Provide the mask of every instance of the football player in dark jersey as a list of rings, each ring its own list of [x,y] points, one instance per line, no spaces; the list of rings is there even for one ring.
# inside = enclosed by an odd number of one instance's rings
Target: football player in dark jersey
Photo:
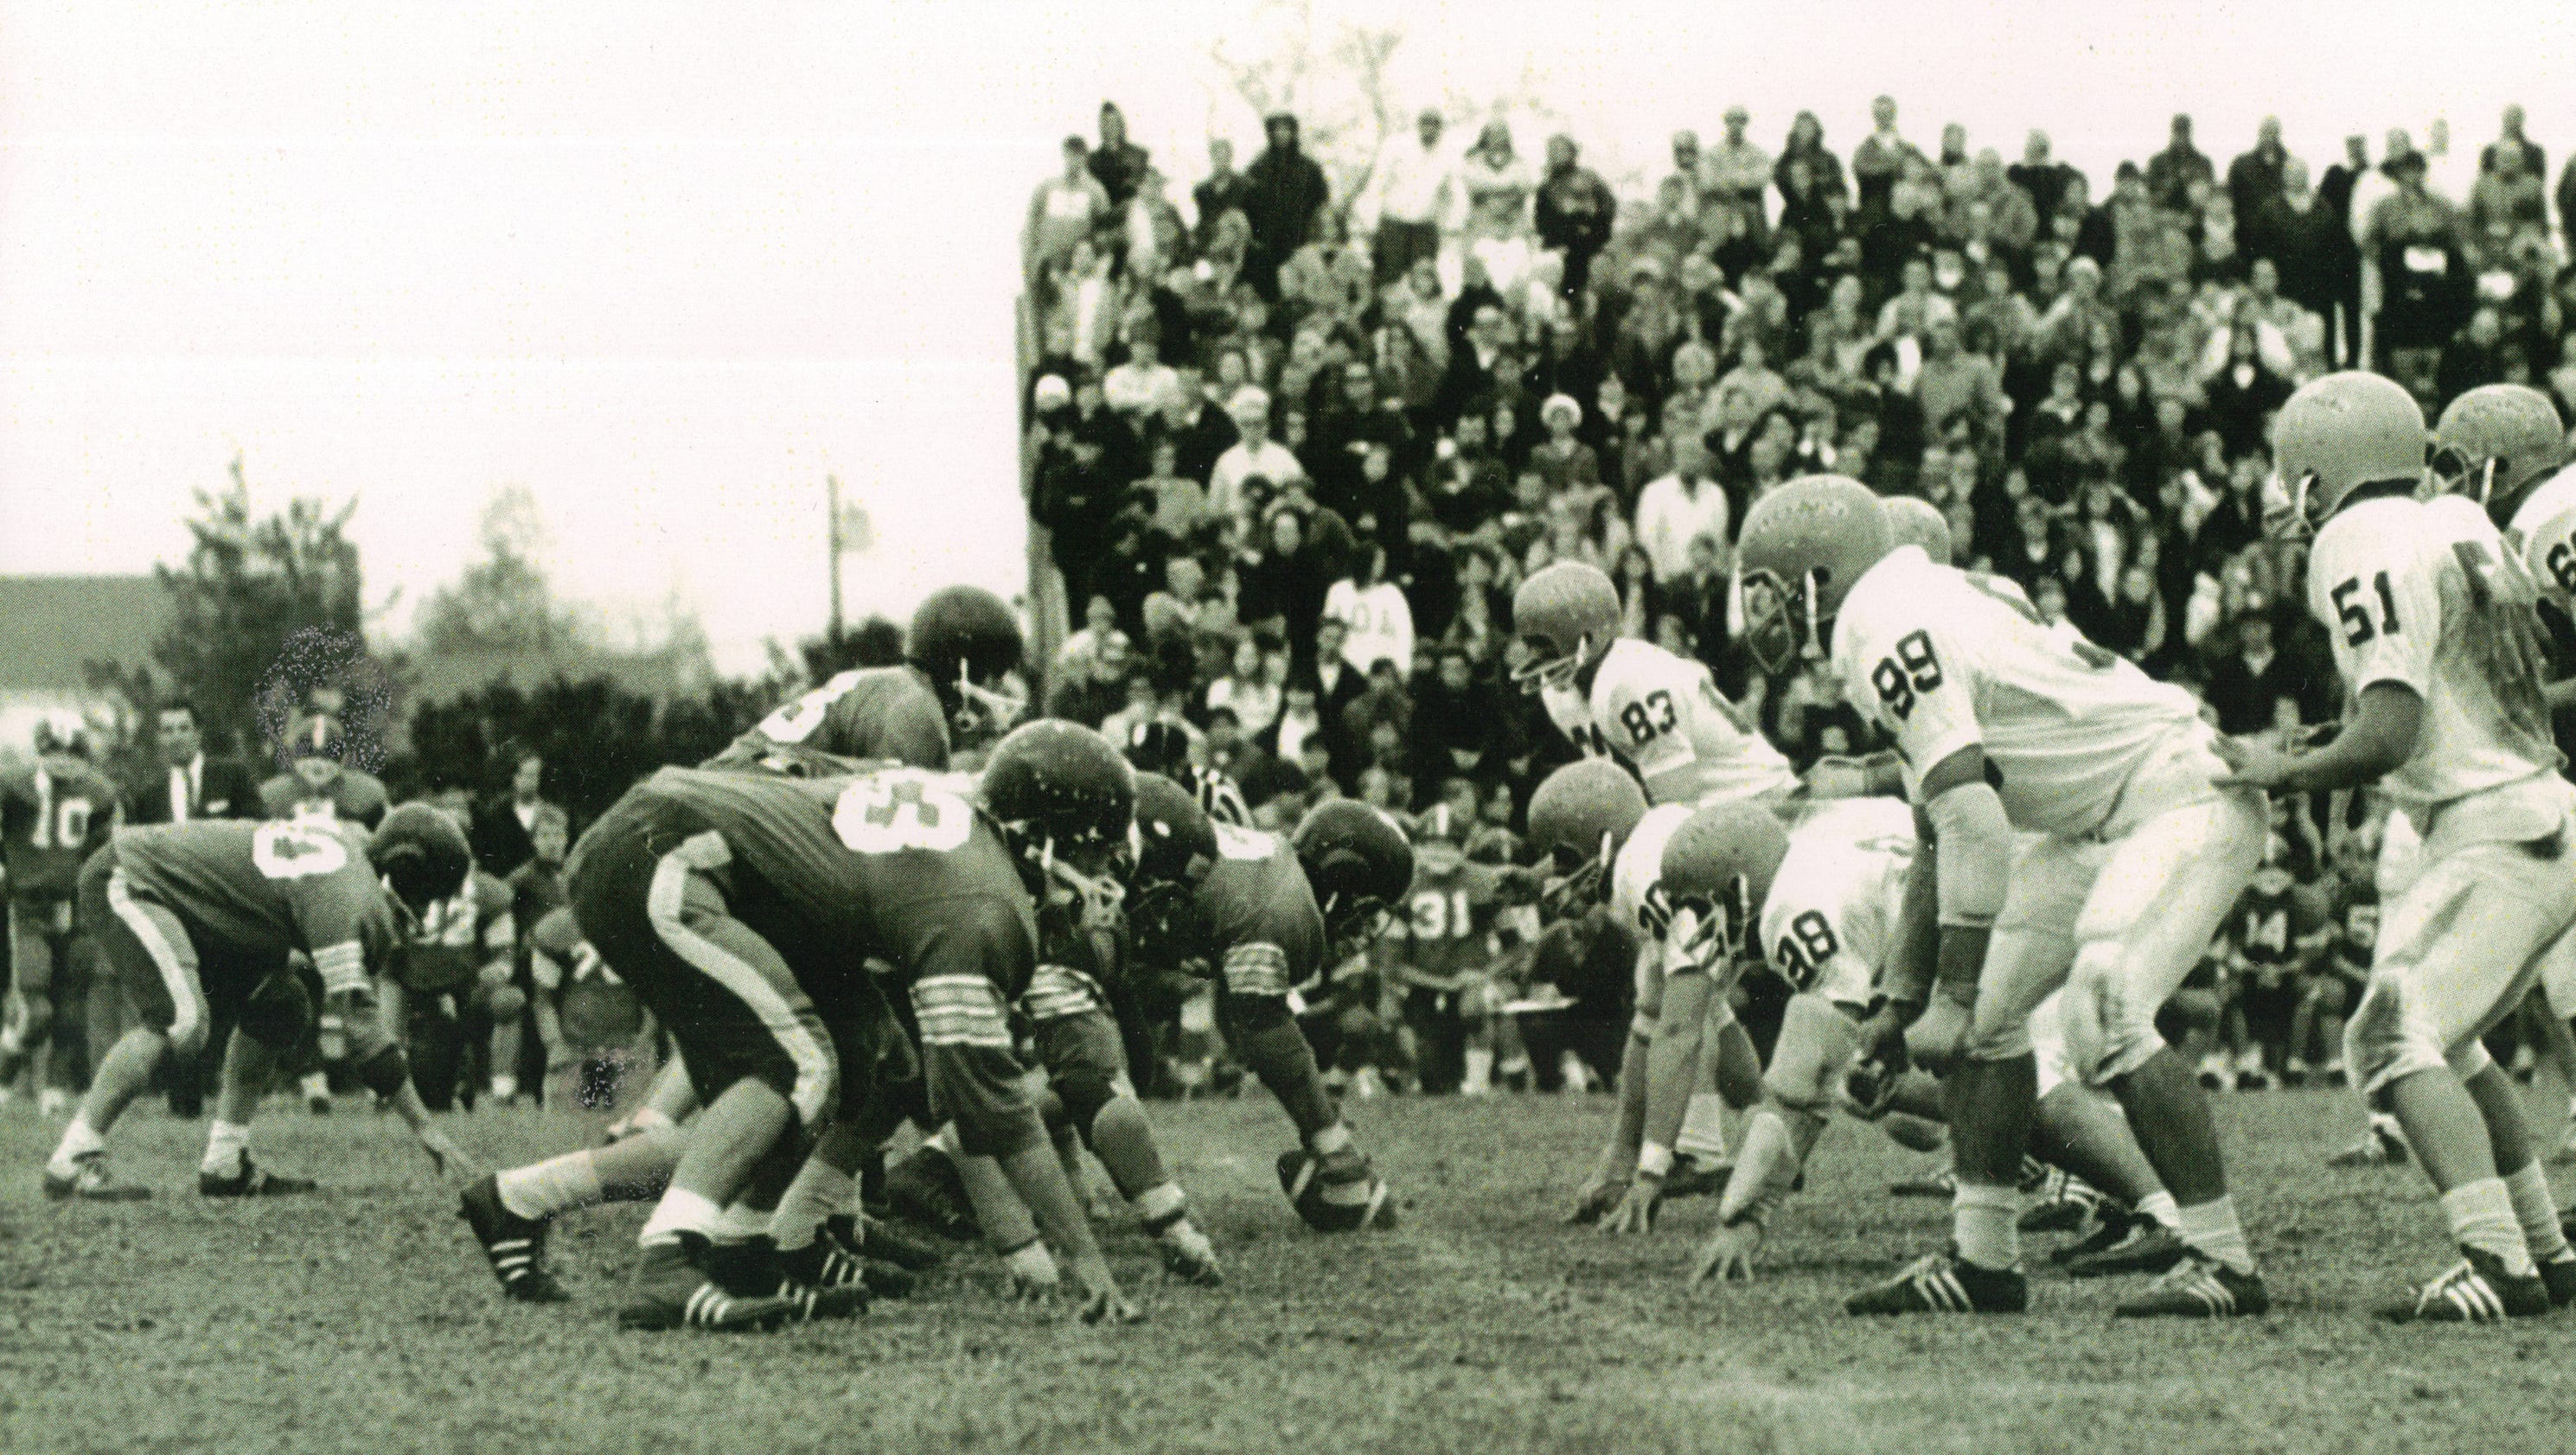
[[[408,805],[389,814],[371,836],[346,823],[213,820],[120,829],[80,872],[80,913],[140,1018],[106,1057],[45,1170],[44,1189],[52,1199],[124,1200],[149,1194],[108,1178],[104,1138],[170,1048],[196,1051],[219,1016],[236,1024],[224,1054],[221,1091],[199,1179],[200,1194],[227,1198],[307,1191],[313,1184],[268,1173],[248,1158],[248,1124],[279,1052],[294,1048],[313,1027],[313,1008],[288,959],[308,956],[330,1006],[346,1024],[353,1067],[361,1082],[391,1102],[439,1169],[463,1160],[420,1103],[399,1040],[380,1018],[374,980],[409,924],[427,905],[459,893],[471,864],[466,842],[450,821],[426,805]]]
[[[104,845],[121,816],[121,796],[105,776],[83,759],[68,753],[51,753],[0,769],[0,866],[6,866],[8,928],[13,968],[5,1017],[0,1017],[0,1102],[5,1102],[21,1070],[32,1064],[44,1114],[55,1115],[78,1083],[71,1077],[82,1051],[89,964],[88,928],[75,918],[74,896],[81,863]]]
[[[936,771],[951,767],[951,753],[988,743],[1010,728],[1025,706],[1003,690],[1022,665],[1024,645],[1020,626],[1008,606],[990,592],[970,586],[950,586],[928,596],[914,614],[906,638],[906,665],[843,671],[769,715],[719,755],[718,763],[773,758],[780,766],[793,765],[805,751],[847,759],[889,760]]]
[[[1302,1147],[1281,1156],[1278,1171],[1284,1189],[1304,1221],[1324,1232],[1392,1225],[1392,1198],[1354,1141],[1318,1071],[1311,1048],[1295,1022],[1289,991],[1376,934],[1385,915],[1413,881],[1413,851],[1402,830],[1382,812],[1351,800],[1335,800],[1313,809],[1289,837],[1218,824],[1213,864],[1140,865],[1137,899],[1159,905],[1135,923],[1139,958],[1150,966],[1200,965],[1218,978],[1217,1020],[1229,1046],[1275,1096],[1300,1134]],[[1157,827],[1140,820],[1139,833],[1151,837]]]
[[[1034,963],[1032,888],[1114,910],[1117,885],[1107,876],[1128,838],[1132,789],[1123,764],[1094,736],[1062,724],[1036,724],[1000,747],[977,806],[955,781],[909,768],[807,781],[709,770],[663,770],[620,801],[577,846],[570,872],[573,908],[590,943],[673,1033],[706,1105],[642,1238],[647,1254],[622,1321],[634,1327],[771,1327],[813,1310],[818,1291],[790,1276],[767,1237],[779,1195],[835,1107],[863,1121],[880,1060],[910,1053],[885,1013],[871,959],[891,967],[886,982],[904,988],[917,1021],[932,1112],[957,1122],[967,1153],[994,1157],[1040,1225],[1069,1254],[1091,1318],[1134,1318],[1079,1212],[1022,1083],[1003,1006],[1024,987]],[[542,1223],[517,1216],[476,1230],[488,1250],[505,1240],[540,1258]]]

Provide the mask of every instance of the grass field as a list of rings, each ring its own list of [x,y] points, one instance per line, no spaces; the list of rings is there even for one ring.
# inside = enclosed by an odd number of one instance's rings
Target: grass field
[[[609,1316],[640,1212],[577,1214],[554,1244],[576,1304],[539,1310],[504,1305],[429,1168],[390,1121],[283,1113],[262,1123],[262,1155],[327,1180],[320,1197],[250,1206],[200,1202],[190,1176],[203,1129],[142,1111],[119,1135],[120,1170],[161,1192],[145,1205],[53,1207],[40,1201],[35,1170],[56,1132],[19,1102],[0,1123],[0,1451],[701,1451],[902,1450],[1331,1451],[1980,1451],[2568,1451],[2576,1448],[2576,1315],[2472,1331],[2390,1328],[2366,1313],[2398,1283],[2445,1261],[2437,1220],[2414,1173],[2325,1171],[2320,1159],[2357,1128],[2351,1103],[2326,1093],[2227,1097],[2220,1108],[2250,1226],[2280,1306],[2271,1317],[2219,1326],[2115,1325],[2107,1313],[2121,1287],[2038,1276],[2027,1318],[1858,1323],[1838,1312],[1840,1295],[1944,1237],[1944,1209],[1885,1197],[1884,1183],[1923,1164],[1863,1128],[1835,1127],[1752,1287],[1691,1291],[1681,1276],[1713,1210],[1705,1200],[1675,1205],[1653,1239],[1616,1241],[1555,1222],[1608,1114],[1601,1099],[1362,1103],[1353,1116],[1410,1214],[1396,1233],[1332,1240],[1303,1232],[1278,1194],[1270,1163],[1288,1139],[1262,1100],[1156,1107],[1166,1145],[1228,1263],[1229,1286],[1209,1292],[1165,1284],[1135,1230],[1112,1230],[1111,1253],[1150,1313],[1145,1326],[1105,1331],[997,1298],[994,1266],[976,1256],[860,1322],[757,1337],[619,1334]],[[514,1161],[573,1145],[588,1124],[517,1112],[458,1119],[456,1133],[478,1156]]]

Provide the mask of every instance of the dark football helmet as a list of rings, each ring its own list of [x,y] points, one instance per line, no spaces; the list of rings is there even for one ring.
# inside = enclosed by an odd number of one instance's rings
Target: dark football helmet
[[[1328,938],[1337,943],[1375,929],[1387,912],[1410,888],[1414,873],[1414,852],[1402,829],[1384,812],[1353,799],[1335,799],[1313,808],[1295,830],[1290,841],[1324,917]]]
[[[1161,774],[1144,773],[1137,775],[1135,809],[1136,848],[1129,883],[1128,920],[1141,944],[1157,947],[1173,944],[1184,926],[1193,894],[1218,856],[1218,843],[1211,819],[1190,791]]]
[[[471,852],[463,833],[449,816],[427,802],[411,802],[391,810],[379,824],[367,844],[368,861],[395,898],[415,916],[425,913],[430,906],[454,897],[463,890],[472,869]]]
[[[1021,860],[1035,892],[1066,891],[1081,901],[1087,927],[1104,928],[1115,921],[1132,852],[1137,785],[1127,762],[1095,731],[1071,722],[1047,718],[1016,728],[995,747],[980,779],[979,802]]]
[[[1020,624],[1009,606],[991,591],[959,584],[934,592],[917,607],[906,635],[905,657],[928,677],[950,716],[952,729],[960,745],[981,741],[1010,729],[1025,710],[1027,703],[1001,690],[1011,676],[1022,669],[1026,647]]]

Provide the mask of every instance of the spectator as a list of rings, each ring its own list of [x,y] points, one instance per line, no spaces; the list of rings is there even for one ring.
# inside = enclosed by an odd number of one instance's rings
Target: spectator
[[[2380,280],[2380,305],[2372,325],[2386,365],[2402,382],[2415,376],[2418,388],[2429,386],[2430,358],[2466,320],[2473,289],[2460,221],[2448,200],[2427,190],[2425,158],[2409,149],[2383,165],[2397,190],[2376,204],[2366,225],[2362,248]]]
[[[2479,306],[2471,313],[2467,323],[2442,348],[2435,381],[2437,398],[2444,405],[2472,388],[2501,381],[2503,376],[2501,354],[2504,344],[2502,320],[2493,306]]]
[[[1872,132],[1853,152],[1851,168],[1858,195],[1858,209],[1864,224],[1891,210],[1894,185],[1910,159],[1921,159],[1921,153],[1897,131],[1897,105],[1890,96],[1881,95],[1871,102]]]
[[[1309,531],[1311,516],[1285,505],[1268,513],[1255,545],[1238,565],[1238,614],[1247,625],[1272,629],[1296,649],[1315,641],[1315,629],[1335,569]]]
[[[1301,151],[1297,117],[1282,111],[1264,119],[1268,146],[1245,172],[1244,212],[1251,231],[1245,275],[1264,299],[1276,298],[1278,268],[1311,238],[1315,219],[1328,200],[1329,188],[1321,168]]]
[[[2262,357],[2255,324],[2244,323],[2229,331],[2227,363],[2204,385],[2206,415],[2232,459],[2262,449],[2268,417],[2287,401],[2293,386]]]
[[[161,768],[158,776],[133,783],[127,795],[131,821],[140,824],[178,823],[204,818],[252,818],[261,816],[260,790],[247,764],[205,754],[198,715],[191,704],[182,701],[163,704],[154,714],[155,748]]]
[[[1304,468],[1288,449],[1270,438],[1272,400],[1265,390],[1247,385],[1228,401],[1228,411],[1238,432],[1238,441],[1218,458],[1209,481],[1208,508],[1220,518],[1246,519],[1254,507],[1249,482],[1258,479],[1269,485],[1305,475]]]
[[[2517,103],[2505,106],[2501,114],[2499,138],[2482,149],[2480,157],[2481,172],[2495,169],[2500,151],[2508,144],[2516,145],[2522,150],[2528,171],[2536,176],[2546,175],[2546,149],[2528,136],[2525,130],[2526,116],[2523,106]]]
[[[1235,170],[1233,142],[1224,138],[1212,138],[1208,143],[1210,174],[1193,188],[1192,195],[1197,217],[1195,240],[1204,251],[1217,235],[1219,219],[1231,214],[1248,218],[1249,184],[1243,175]]]
[[[1103,381],[1103,400],[1112,408],[1131,416],[1141,416],[1166,410],[1181,396],[1179,375],[1160,359],[1160,331],[1150,318],[1128,332],[1126,360],[1109,370]]]
[[[2487,147],[2487,161],[2468,197],[2467,223],[2472,245],[2488,255],[2500,254],[2513,239],[2527,230],[2547,231],[2547,207],[2540,175],[2531,167],[2529,154],[2520,143],[2507,139]]]
[[[1536,233],[1541,245],[1559,252],[1564,261],[1560,290],[1567,299],[1581,298],[1588,289],[1593,260],[1611,238],[1617,202],[1600,176],[1577,164],[1578,149],[1570,137],[1560,134],[1548,139],[1546,174],[1537,188],[1534,211]]]
[[[2233,649],[2212,662],[2203,696],[2217,713],[2219,730],[2236,736],[2269,730],[2274,724],[2277,700],[2288,699],[2295,707],[2302,705],[2310,690],[2305,669],[2275,647],[2273,618],[2266,610],[2251,610],[2236,621]]]
[[[1282,705],[1281,680],[1259,642],[1247,634],[1235,640],[1228,673],[1210,682],[1204,696],[1204,707],[1211,723],[1217,713],[1225,713],[1245,732],[1257,734],[1269,728],[1276,720]]]
[[[1748,137],[1749,113],[1742,105],[1733,105],[1724,113],[1725,138],[1703,161],[1699,173],[1703,206],[1722,206],[1734,212],[1747,231],[1758,240],[1768,235],[1763,196],[1774,177],[1774,161]]]
[[[2226,193],[2235,217],[2254,231],[2246,250],[2260,256],[2272,256],[2272,241],[2263,230],[2263,223],[2283,194],[2288,155],[2282,143],[2280,119],[2267,116],[2260,122],[2255,146],[2232,161],[2226,177]]]
[[[1462,162],[1461,179],[1470,210],[1463,241],[1467,254],[1480,262],[1490,285],[1507,293],[1521,282],[1529,261],[1528,239],[1531,231],[1531,199],[1536,183],[1525,163],[1517,157],[1509,127],[1499,119],[1488,123]]]
[[[1357,576],[1335,581],[1326,594],[1321,613],[1328,619],[1341,623],[1344,629],[1341,650],[1343,662],[1365,674],[1379,661],[1393,661],[1402,667],[1412,662],[1415,644],[1414,619],[1405,593],[1387,577],[1387,553],[1381,545],[1365,549]]]
[[[1697,438],[1685,436],[1674,443],[1672,472],[1648,484],[1641,493],[1637,510],[1636,538],[1652,562],[1658,583],[1678,582],[1690,572],[1690,541],[1703,536],[1722,542],[1732,540],[1727,493],[1708,476],[1708,447]]]
[[[511,778],[506,798],[469,810],[474,829],[473,846],[477,867],[502,879],[528,861],[532,853],[535,821],[549,809],[560,810],[541,795],[545,761],[542,753],[532,748],[520,748],[510,756]]]
[[[1103,190],[1110,210],[1124,208],[1145,183],[1151,167],[1148,152],[1128,139],[1125,117],[1115,103],[1104,101],[1098,114],[1099,144],[1086,159],[1086,169]]]
[[[1915,391],[1928,429],[1935,437],[1945,435],[1956,424],[1965,424],[1976,438],[1988,438],[2000,430],[2011,404],[2003,393],[1994,360],[1960,348],[1960,327],[1955,319],[1938,319],[1929,326]]]
[[[1455,162],[1443,145],[1445,121],[1439,109],[1425,108],[1419,115],[1414,133],[1390,137],[1377,155],[1366,195],[1375,212],[1374,280],[1381,289],[1409,276],[1416,265],[1437,260],[1443,226],[1463,203]]]
[[[1062,146],[1062,173],[1039,184],[1032,196],[1022,240],[1024,273],[1034,287],[1047,276],[1050,266],[1068,257],[1077,241],[1087,240],[1112,207],[1107,194],[1087,168],[1088,146],[1079,136],[1068,136]]]
[[[2193,183],[2213,183],[2216,179],[2212,162],[2193,145],[2191,117],[2178,113],[2172,118],[2168,146],[2149,160],[2145,173],[2146,193],[2157,206],[2173,212],[2187,211]]]
[[[1069,673],[1056,679],[1046,705],[1047,715],[1096,727],[1128,700],[1128,679],[1132,662],[1127,635],[1114,630],[1099,638],[1091,655],[1089,671]]]
[[[2036,219],[2049,219],[2059,213],[2076,179],[2073,169],[2053,159],[2050,139],[2046,132],[2034,129],[2027,136],[2023,159],[2007,169],[2006,177],[2029,197]]]

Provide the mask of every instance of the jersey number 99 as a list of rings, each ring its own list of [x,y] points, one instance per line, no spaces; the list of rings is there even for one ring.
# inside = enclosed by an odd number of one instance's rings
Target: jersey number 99
[[[1884,658],[1871,670],[1870,682],[1889,712],[1901,721],[1909,718],[1919,696],[1938,689],[1944,680],[1941,664],[1926,631],[1918,630],[1898,640],[1893,657]]]

